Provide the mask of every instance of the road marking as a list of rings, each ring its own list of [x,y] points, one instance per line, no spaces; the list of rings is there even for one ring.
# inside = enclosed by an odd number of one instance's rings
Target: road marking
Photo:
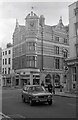
[[[67,104],[74,107],[78,107],[78,105],[69,103]]]
[[[12,117],[10,118],[26,118],[26,117],[19,114],[13,114],[8,116]]]

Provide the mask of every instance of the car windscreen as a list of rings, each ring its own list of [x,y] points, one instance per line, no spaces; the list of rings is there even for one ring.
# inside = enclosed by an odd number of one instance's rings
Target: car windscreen
[[[34,91],[39,92],[46,91],[44,87],[40,86],[32,86],[34,87],[30,87],[29,90],[29,91],[34,92]]]

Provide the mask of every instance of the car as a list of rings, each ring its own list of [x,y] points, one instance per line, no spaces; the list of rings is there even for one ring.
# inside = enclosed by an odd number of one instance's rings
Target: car
[[[44,103],[47,102],[50,106],[52,103],[52,93],[48,92],[43,86],[39,85],[25,85],[22,90],[22,101],[24,102],[28,102],[31,106],[35,103]]]

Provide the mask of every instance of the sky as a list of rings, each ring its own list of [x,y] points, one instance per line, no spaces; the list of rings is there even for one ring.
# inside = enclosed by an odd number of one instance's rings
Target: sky
[[[76,1],[74,0],[57,0],[59,1],[55,0],[54,1],[52,0],[28,0],[30,1],[26,0],[0,0],[0,46],[3,50],[5,48],[7,43],[11,42],[12,44],[12,36],[15,28],[16,20],[17,18],[20,25],[25,25],[25,17],[31,12],[31,8],[33,5],[34,9],[33,10],[38,16],[43,15],[44,15],[45,19],[45,23],[48,25],[57,25],[59,21],[61,15],[62,17],[63,23],[64,25],[68,25],[69,23],[69,10],[68,6],[72,3]]]

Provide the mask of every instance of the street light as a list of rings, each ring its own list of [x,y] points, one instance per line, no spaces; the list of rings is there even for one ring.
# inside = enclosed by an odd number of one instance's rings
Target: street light
[[[43,70],[43,24],[44,26],[43,21],[43,17],[41,16],[40,20],[41,32],[41,57],[42,55],[41,59],[42,57],[41,64],[41,70]]]

